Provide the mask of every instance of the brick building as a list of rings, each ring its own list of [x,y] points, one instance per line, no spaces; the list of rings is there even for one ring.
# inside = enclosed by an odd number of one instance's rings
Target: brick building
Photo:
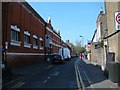
[[[116,22],[115,24],[116,20],[115,13],[118,12],[120,12],[120,1],[115,1],[117,2],[105,2],[105,7],[107,22],[107,34],[105,38],[104,38],[106,41],[106,50],[107,54],[106,58],[108,62],[113,62],[115,63],[113,64],[115,69],[111,70],[112,69],[108,68],[108,71],[112,71],[114,76],[112,77],[116,78],[116,81],[120,83],[120,31],[119,33],[120,29],[120,27],[117,31],[116,28]],[[110,76],[112,75],[111,73]],[[108,0],[104,0],[106,1]],[[107,63],[109,64],[111,63]]]
[[[66,40],[66,44],[71,48],[72,45],[71,44],[70,40]]]
[[[60,34],[60,33],[59,29],[57,32],[52,26],[50,17],[48,17],[48,19],[46,23],[48,23],[46,25],[45,38],[46,38],[45,41],[46,42],[45,47],[45,52],[47,55],[50,54],[50,55],[58,53],[60,47],[61,49],[62,45],[62,42]],[[48,58],[49,58],[50,57],[48,57]]]
[[[91,43],[91,62],[96,65],[100,65],[103,69],[104,67],[104,48],[103,41],[104,43],[103,39],[105,34],[106,26],[106,16],[103,11],[101,7],[100,12],[97,19],[96,24],[96,29],[93,36]]]
[[[115,54],[115,60],[114,58],[115,62],[119,62],[120,64],[120,37],[119,39],[120,35],[120,32],[115,29],[115,12],[116,12],[120,11],[120,2],[105,2],[105,7],[107,19],[107,35],[105,39],[107,40],[108,52],[111,52]]]
[[[57,53],[59,48],[61,47],[61,38],[60,33],[54,31],[54,30],[51,24],[51,20],[49,19],[47,23],[30,5],[26,2],[3,2],[2,5],[2,44],[5,49],[5,58],[11,67],[16,67],[28,64],[40,62],[44,61],[45,57],[49,54]],[[46,42],[46,35],[50,35],[48,36],[51,37],[47,43]],[[49,48],[46,44],[48,43],[51,46],[49,50]],[[51,53],[47,53],[48,49]]]

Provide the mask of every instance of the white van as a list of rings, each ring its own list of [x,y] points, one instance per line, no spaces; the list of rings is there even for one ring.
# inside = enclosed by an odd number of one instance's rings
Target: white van
[[[68,48],[60,48],[59,51],[59,55],[61,55],[65,60],[69,60],[71,58],[70,51]]]

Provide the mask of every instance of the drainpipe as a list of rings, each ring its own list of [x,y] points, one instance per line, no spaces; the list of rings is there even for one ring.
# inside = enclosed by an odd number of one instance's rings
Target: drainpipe
[[[4,51],[5,59],[4,57],[5,66],[7,66],[7,55],[8,43],[8,38],[7,40],[8,36],[8,8],[9,2],[4,3],[5,5],[5,12],[6,16],[5,19],[6,31],[6,40],[4,44],[4,45],[5,53]]]
[[[2,2],[0,1],[0,17],[1,19],[0,19],[0,23],[1,23],[0,25],[0,49],[2,49]],[[0,53],[0,54],[2,54]],[[1,56],[2,56],[2,55]]]
[[[44,30],[45,28],[44,33],[44,52],[45,56],[44,54],[44,60],[47,60],[46,49],[47,51],[46,47],[45,43],[46,44],[45,38],[46,32],[47,34],[46,29],[47,23],[45,21]]]

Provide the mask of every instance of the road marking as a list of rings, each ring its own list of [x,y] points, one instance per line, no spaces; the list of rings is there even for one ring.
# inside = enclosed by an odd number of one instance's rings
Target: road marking
[[[50,79],[50,76],[47,78]]]
[[[21,77],[14,80],[12,80],[7,83],[3,85],[4,86],[2,87],[7,86],[11,84],[13,84],[13,83],[25,78],[25,76],[21,76]]]
[[[93,84],[92,86],[91,83],[90,79],[89,79],[87,74],[82,65],[82,63],[81,65],[79,61],[81,60],[79,58],[75,63],[79,64],[80,65],[83,72],[87,80],[90,85],[90,88],[93,90],[94,90]],[[78,71],[79,73],[77,74],[81,74],[80,73],[79,69]],[[80,75],[80,76],[81,76],[82,75]],[[82,79],[82,78],[81,77],[81,79]]]
[[[48,81],[46,80],[43,82],[46,83]]]
[[[57,76],[60,72],[57,72],[53,74],[55,75],[53,76]]]
[[[7,83],[3,84],[3,87],[10,87],[10,84],[15,84],[17,82],[21,81],[26,80],[39,73],[39,72],[44,70],[43,68],[41,71],[41,68],[38,68],[36,73],[36,71],[34,71],[30,74],[32,75],[27,76],[29,75],[22,76],[14,80],[10,81]]]
[[[49,69],[53,67],[53,65],[50,65],[45,68],[45,69]]]
[[[75,63],[74,64],[75,70],[77,83],[78,88],[82,88],[80,86],[80,83],[78,79],[78,76]]]
[[[82,65],[80,64],[82,70],[86,78],[90,85],[90,88],[92,88],[92,90],[94,90],[94,88],[92,84],[91,86],[91,82],[87,75],[87,74],[84,69]]]
[[[20,87],[26,83],[24,82],[22,82],[22,83],[17,86]]]
[[[20,82],[15,85],[10,88],[16,88],[20,87],[26,83],[24,82]]]
[[[15,84],[16,82],[23,81],[24,79],[24,81],[32,77],[37,74],[41,71],[45,70],[46,69],[51,69],[49,68],[53,67],[53,65],[50,65],[41,70],[41,68],[38,68],[36,73],[36,71],[34,71],[30,74],[32,75],[27,76],[29,75],[21,76],[21,77],[11,81],[3,85],[3,87],[10,87],[11,88],[10,84]]]
[[[19,82],[19,83],[11,87],[12,88],[14,88],[22,82]]]
[[[79,63],[78,62],[79,59],[77,60],[76,61],[74,64],[76,74],[77,84],[79,89],[82,90],[80,89],[85,90],[85,87],[83,83],[82,78],[79,71],[78,66]],[[82,87],[81,88],[81,86],[82,86]]]
[[[77,66],[78,76],[79,76],[82,87],[83,90],[85,90],[85,88],[82,78],[80,74],[80,72]]]

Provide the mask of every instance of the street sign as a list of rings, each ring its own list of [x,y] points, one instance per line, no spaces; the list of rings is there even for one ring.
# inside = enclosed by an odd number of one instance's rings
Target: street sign
[[[51,40],[50,35],[46,34],[45,37],[45,47],[50,47],[50,42]]]
[[[115,12],[115,24],[116,26],[115,25],[116,30],[120,30],[120,12]]]

